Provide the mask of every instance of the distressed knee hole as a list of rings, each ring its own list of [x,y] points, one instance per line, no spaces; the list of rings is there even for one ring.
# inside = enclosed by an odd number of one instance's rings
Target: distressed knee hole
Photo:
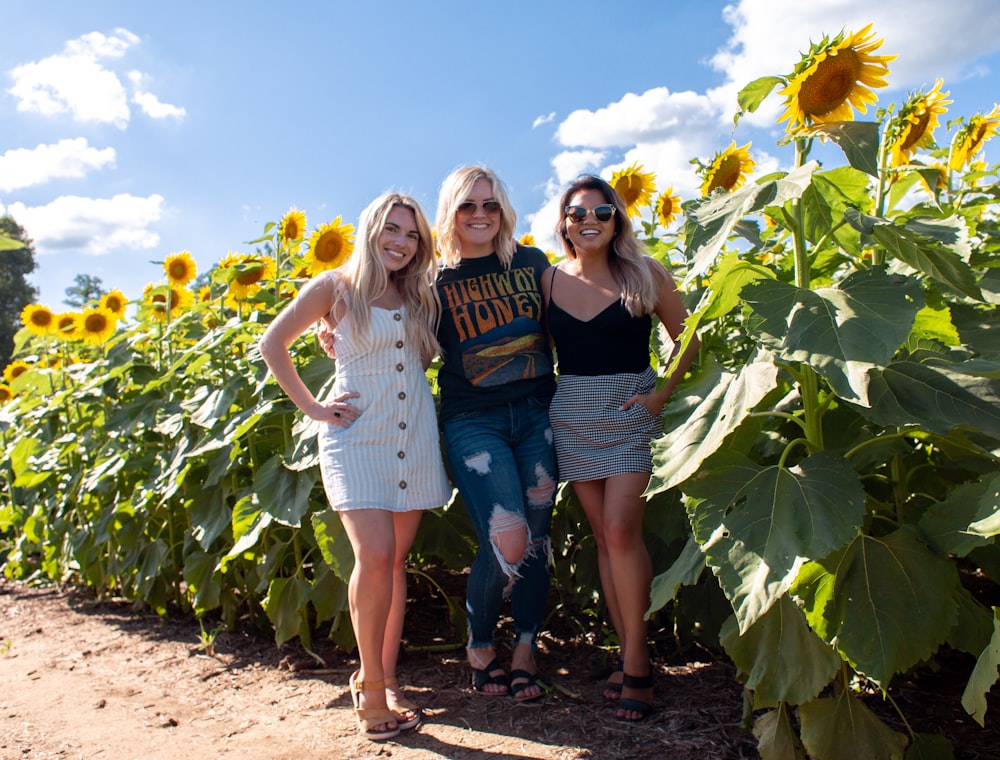
[[[489,475],[492,459],[488,451],[482,451],[464,458],[464,463],[467,469],[480,475]]]
[[[557,485],[556,481],[540,462],[535,467],[536,484],[527,489],[527,501],[530,507],[546,507],[552,504]]]

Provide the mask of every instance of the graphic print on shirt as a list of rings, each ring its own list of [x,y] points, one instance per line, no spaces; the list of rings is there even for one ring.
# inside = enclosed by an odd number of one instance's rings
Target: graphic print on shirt
[[[532,266],[446,283],[442,287],[444,317],[452,320],[460,339],[464,372],[471,385],[487,387],[538,377],[551,373],[552,367],[540,326],[542,301]]]

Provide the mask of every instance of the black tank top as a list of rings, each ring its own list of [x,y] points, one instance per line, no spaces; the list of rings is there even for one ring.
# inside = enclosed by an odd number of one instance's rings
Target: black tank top
[[[589,376],[625,373],[642,373],[650,364],[650,337],[652,318],[648,314],[637,318],[631,316],[619,298],[592,319],[585,321],[578,319],[560,308],[556,300],[556,283],[559,271],[557,266],[552,277],[547,315],[549,331],[555,343],[559,370],[563,374]]]

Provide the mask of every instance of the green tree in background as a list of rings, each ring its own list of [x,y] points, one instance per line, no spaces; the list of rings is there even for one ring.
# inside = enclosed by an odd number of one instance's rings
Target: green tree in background
[[[4,215],[0,220],[0,370],[9,363],[13,349],[13,339],[20,326],[20,313],[27,304],[34,302],[37,297],[37,290],[27,282],[26,277],[36,269],[33,246],[24,229],[19,226],[14,219]]]
[[[74,284],[65,289],[66,297],[63,302],[70,307],[83,308],[89,303],[99,300],[106,292],[102,287],[103,283],[99,277],[85,274],[78,274],[74,279]]]

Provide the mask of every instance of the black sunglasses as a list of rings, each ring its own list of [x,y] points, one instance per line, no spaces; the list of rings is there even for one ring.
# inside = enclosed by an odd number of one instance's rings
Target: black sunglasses
[[[592,209],[588,209],[584,206],[574,205],[565,207],[564,212],[567,217],[577,223],[582,223],[592,211],[596,219],[601,222],[605,222],[611,219],[614,215],[616,211],[616,207],[610,204],[601,204]]]
[[[487,200],[480,204],[474,201],[466,201],[458,204],[457,211],[462,214],[473,215],[480,206],[485,214],[492,214],[500,212],[502,208],[500,202],[493,200]]]

